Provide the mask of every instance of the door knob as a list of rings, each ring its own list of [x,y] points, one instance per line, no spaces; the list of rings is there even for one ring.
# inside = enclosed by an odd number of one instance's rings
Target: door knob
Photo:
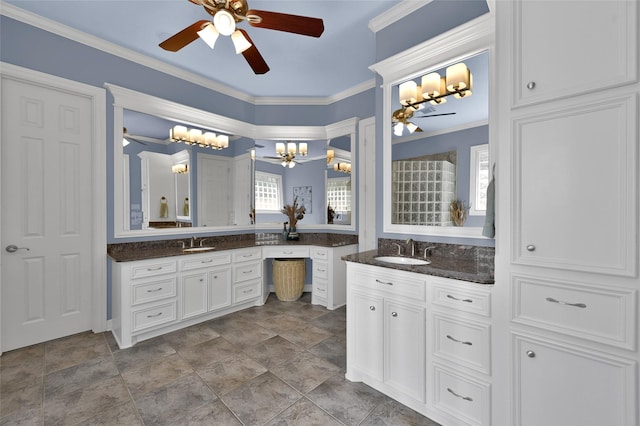
[[[534,358],[536,355],[534,351],[530,350],[528,350],[527,352],[526,350],[526,355],[530,358]]]
[[[531,252],[535,251],[536,248],[535,245],[531,244],[526,246],[527,251]]]
[[[22,249],[23,250],[29,251],[30,249],[26,247],[16,247],[18,246],[11,244],[13,245],[8,245],[5,250],[10,253],[13,253],[17,251]]]

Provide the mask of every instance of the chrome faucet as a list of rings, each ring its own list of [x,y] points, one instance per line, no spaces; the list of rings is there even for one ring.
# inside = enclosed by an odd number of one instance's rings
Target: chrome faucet
[[[203,246],[204,241],[208,240],[208,238],[204,238],[200,240],[199,245],[200,247],[204,247]]]
[[[411,256],[414,257],[415,255],[415,244],[414,240],[410,238],[405,242],[410,245],[411,252]]]
[[[182,249],[185,249],[186,247],[186,245],[184,241],[178,241],[178,244],[180,244]]]
[[[426,260],[428,255],[429,257],[432,253],[432,250],[436,248],[435,246],[429,246],[424,249],[424,254],[423,256]]]
[[[402,253],[402,246],[400,244],[393,242],[392,244],[396,246],[397,246],[398,251],[397,252],[398,255],[401,255]]]
[[[197,238],[198,237],[194,236],[190,239],[190,246],[191,248],[195,247],[195,244],[197,240]]]

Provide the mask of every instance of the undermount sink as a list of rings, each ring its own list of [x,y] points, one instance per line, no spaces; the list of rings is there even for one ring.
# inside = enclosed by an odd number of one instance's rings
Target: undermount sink
[[[383,262],[402,265],[428,265],[432,262],[430,260],[426,260],[414,258],[398,256],[378,256],[373,259]]]
[[[187,248],[183,249],[183,252],[198,252],[212,250],[216,248],[214,247],[190,247],[192,248]]]

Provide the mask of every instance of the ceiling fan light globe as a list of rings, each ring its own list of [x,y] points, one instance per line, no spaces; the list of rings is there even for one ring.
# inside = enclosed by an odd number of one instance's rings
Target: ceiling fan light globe
[[[403,123],[399,122],[394,127],[394,135],[398,136],[402,136],[403,128]]]
[[[290,161],[288,167],[290,168],[294,168],[296,164],[294,161]]]
[[[130,141],[123,137],[122,142],[122,146],[125,147],[128,145],[129,145]]]
[[[217,31],[221,34],[226,36],[230,36],[235,30],[235,20],[233,16],[226,10],[220,10],[214,15],[213,23]]]
[[[219,32],[216,29],[212,23],[207,23],[206,26],[199,31],[197,33],[200,38],[213,50],[216,41],[219,36]]]
[[[246,38],[242,32],[236,29],[231,36],[232,41],[235,47],[236,54],[240,54],[250,48],[252,45]]]
[[[410,134],[413,134],[416,130],[419,127],[413,123],[409,122],[408,122],[406,126]]]

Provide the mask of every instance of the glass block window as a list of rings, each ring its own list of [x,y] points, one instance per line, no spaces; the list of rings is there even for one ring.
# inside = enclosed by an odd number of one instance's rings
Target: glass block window
[[[261,212],[280,212],[283,204],[282,199],[282,176],[265,172],[255,171],[255,201],[256,211]]]
[[[470,149],[470,197],[471,203],[469,215],[486,215],[487,190],[490,180],[490,167],[489,148],[487,143],[482,145],[472,146]]]
[[[330,178],[327,182],[327,199],[328,205],[332,207],[336,211],[351,211],[351,182],[350,178]]]

